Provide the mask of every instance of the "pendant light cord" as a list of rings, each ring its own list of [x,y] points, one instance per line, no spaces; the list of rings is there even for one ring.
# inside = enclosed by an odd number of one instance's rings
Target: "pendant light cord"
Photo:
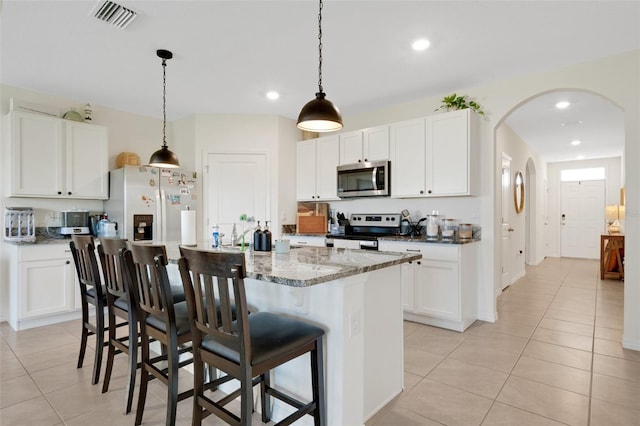
[[[319,53],[319,66],[318,70],[319,78],[319,92],[323,92],[322,81],[322,63],[323,59],[322,54],[322,16],[323,2],[324,1],[320,0],[319,3],[318,25]]]
[[[167,147],[166,138],[166,59],[162,59],[163,75],[163,147]]]

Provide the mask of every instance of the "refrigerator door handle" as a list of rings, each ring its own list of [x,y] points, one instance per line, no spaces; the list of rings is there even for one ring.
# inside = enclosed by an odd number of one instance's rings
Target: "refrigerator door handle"
[[[164,190],[161,189],[156,191],[156,217],[154,221],[154,240],[160,241],[164,242],[167,230],[166,229],[166,194]]]

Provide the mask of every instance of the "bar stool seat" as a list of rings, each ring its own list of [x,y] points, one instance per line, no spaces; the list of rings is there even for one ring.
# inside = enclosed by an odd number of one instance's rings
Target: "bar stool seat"
[[[324,330],[311,324],[267,312],[257,312],[248,316],[250,330],[251,354],[252,363],[259,364],[273,358],[281,357],[297,348],[312,343],[324,334]],[[203,339],[201,347],[209,351],[236,363],[240,363],[239,352],[211,336],[207,336]],[[237,322],[233,328],[237,331]]]
[[[174,304],[175,318],[175,324],[177,335],[180,336],[188,334],[191,332],[190,321],[188,314],[187,303],[185,301]],[[166,323],[163,317],[156,315],[151,315],[147,317],[146,324],[164,333],[167,333],[167,328]]]

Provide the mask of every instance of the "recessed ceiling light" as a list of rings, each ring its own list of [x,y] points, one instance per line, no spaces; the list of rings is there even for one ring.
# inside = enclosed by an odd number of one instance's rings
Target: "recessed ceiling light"
[[[581,143],[581,141],[579,140],[573,140],[571,143],[571,145],[576,146],[580,145]]]
[[[415,41],[414,41],[412,45],[412,47],[415,51],[419,51],[426,50],[430,45],[430,44],[429,40],[425,39],[419,39]]]
[[[556,108],[561,109],[565,109],[569,107],[570,106],[570,102],[566,101],[561,101],[555,104]]]
[[[266,97],[271,100],[277,100],[280,96],[278,92],[274,91],[270,91],[266,93]]]
[[[579,155],[575,158],[578,160],[583,160],[585,158],[584,155]]]

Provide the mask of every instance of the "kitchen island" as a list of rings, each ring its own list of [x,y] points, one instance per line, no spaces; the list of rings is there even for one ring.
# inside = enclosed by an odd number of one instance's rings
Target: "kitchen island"
[[[401,301],[401,264],[419,259],[422,255],[411,253],[396,253],[317,247],[292,247],[289,253],[279,254],[272,252],[246,252],[247,277],[245,283],[248,302],[252,311],[267,311],[296,317],[313,323],[325,329],[325,370],[328,425],[361,425],[403,390],[403,321]],[[272,381],[303,399],[311,400],[311,389],[308,354],[276,369]],[[290,408],[275,401],[272,420],[277,421],[290,414]],[[166,244],[169,258],[173,263],[179,256],[178,244]],[[300,420],[311,423],[311,418],[304,418]],[[173,267],[172,280],[177,268]],[[203,244],[198,248],[209,248]]]

